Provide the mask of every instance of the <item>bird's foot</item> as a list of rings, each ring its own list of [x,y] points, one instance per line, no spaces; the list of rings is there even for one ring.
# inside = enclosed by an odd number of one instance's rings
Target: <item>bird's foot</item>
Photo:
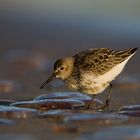
[[[105,111],[110,110],[109,101],[108,99],[107,99],[104,105],[99,108],[99,111]]]
[[[95,109],[94,104],[94,100],[91,101],[91,102],[87,104],[86,109],[93,110]]]

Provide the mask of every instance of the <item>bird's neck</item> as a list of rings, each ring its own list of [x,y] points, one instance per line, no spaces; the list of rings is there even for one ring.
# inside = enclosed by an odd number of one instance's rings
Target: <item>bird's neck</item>
[[[71,75],[73,71],[74,64],[74,60],[73,57],[66,57],[68,58],[64,58],[66,59],[64,60],[67,65],[67,71],[65,76],[66,78],[64,79],[68,79]]]

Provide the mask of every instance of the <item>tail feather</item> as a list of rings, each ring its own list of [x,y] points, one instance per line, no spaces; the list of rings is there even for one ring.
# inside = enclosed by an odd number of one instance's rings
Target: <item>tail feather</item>
[[[136,52],[138,48],[130,48],[130,49],[123,51],[116,51],[114,55],[115,55],[115,59],[121,59],[119,60],[123,61],[128,58],[128,57],[132,55]]]
[[[121,55],[119,56],[124,55],[128,55],[128,56],[136,52],[138,48],[130,48],[130,49],[123,51],[117,51],[115,55]]]
[[[138,48],[132,48],[128,50],[128,52],[130,55],[136,52]]]

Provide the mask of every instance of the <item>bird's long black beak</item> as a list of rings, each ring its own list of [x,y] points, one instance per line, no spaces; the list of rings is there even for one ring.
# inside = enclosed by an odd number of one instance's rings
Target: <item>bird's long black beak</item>
[[[53,74],[52,76],[41,85],[40,89],[43,89],[44,87],[45,86],[50,82],[56,78],[57,77]]]

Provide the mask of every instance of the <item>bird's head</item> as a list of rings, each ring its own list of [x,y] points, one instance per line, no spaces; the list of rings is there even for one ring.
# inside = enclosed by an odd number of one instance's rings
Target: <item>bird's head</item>
[[[62,80],[67,80],[71,74],[73,69],[74,59],[71,57],[66,57],[68,58],[58,59],[54,64],[54,71],[52,75],[41,87],[42,88],[45,86],[51,81],[57,78],[61,79]]]

